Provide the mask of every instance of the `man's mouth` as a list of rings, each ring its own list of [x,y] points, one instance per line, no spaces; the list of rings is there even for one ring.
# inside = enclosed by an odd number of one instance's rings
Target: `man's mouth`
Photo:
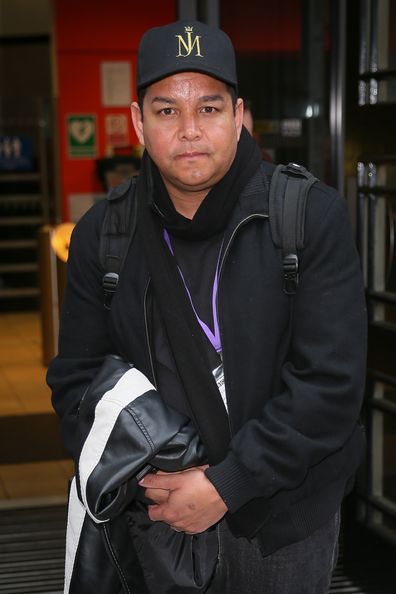
[[[185,152],[177,154],[175,158],[178,160],[182,160],[185,159],[187,160],[192,159],[190,160],[196,159],[202,157],[206,155],[206,153],[199,151],[185,151]]]

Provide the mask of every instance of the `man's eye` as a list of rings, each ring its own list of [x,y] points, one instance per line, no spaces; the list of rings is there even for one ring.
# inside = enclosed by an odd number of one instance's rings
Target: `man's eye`
[[[211,106],[206,106],[202,108],[202,112],[207,113],[213,113],[217,111],[215,107]]]
[[[161,110],[160,113],[166,116],[171,115],[175,112],[174,111],[173,108],[165,108]]]

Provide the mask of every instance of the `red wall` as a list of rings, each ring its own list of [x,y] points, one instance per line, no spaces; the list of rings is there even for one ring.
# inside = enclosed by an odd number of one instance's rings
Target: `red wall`
[[[67,151],[66,115],[76,113],[96,114],[98,135],[98,157],[105,157],[105,114],[122,113],[127,114],[131,144],[137,144],[137,139],[132,129],[128,108],[103,107],[101,103],[100,64],[104,61],[130,61],[132,65],[132,97],[134,92],[137,49],[141,36],[148,28],[176,20],[176,0],[149,0],[142,8],[142,3],[129,0],[54,0],[55,44],[59,98],[60,164],[61,189],[64,221],[69,219],[68,194],[103,192],[102,187],[96,176],[95,158],[69,158]],[[249,0],[243,4],[238,0],[222,0],[221,26],[230,36],[238,53],[300,52],[301,48],[300,0]]]
[[[104,61],[132,61],[132,96],[134,96],[136,57],[139,40],[146,29],[175,20],[176,16],[175,0],[152,0],[142,9],[142,4],[129,0],[94,0],[96,2],[76,0],[54,0],[55,51],[57,66],[57,74],[60,152],[60,179],[64,220],[69,220],[68,195],[72,193],[87,193],[103,191],[95,172],[95,158],[69,158],[67,150],[66,115],[72,113],[83,113],[96,114],[98,134],[98,157],[105,157],[105,132],[104,127],[105,115],[109,113],[126,113],[128,117],[131,143],[136,144],[137,140],[131,126],[128,108],[105,107],[101,106],[100,64]]]
[[[298,52],[301,48],[301,11],[300,0],[246,0],[242,2],[238,0],[222,0],[221,26],[231,38],[238,53]]]

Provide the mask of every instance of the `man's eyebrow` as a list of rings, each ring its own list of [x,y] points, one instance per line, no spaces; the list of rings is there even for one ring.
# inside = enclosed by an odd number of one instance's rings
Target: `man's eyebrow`
[[[218,101],[225,102],[225,97],[219,93],[214,95],[205,95],[200,97],[198,101],[206,103],[209,102],[214,102]],[[178,102],[170,97],[162,96],[154,96],[151,101],[151,103],[164,103],[169,105],[173,105]]]
[[[158,96],[154,96],[152,100],[151,99],[151,103],[157,103],[155,102],[170,104],[175,104],[176,102],[176,101],[168,97]]]
[[[224,96],[220,94],[215,94],[217,95],[207,95],[200,97],[200,101],[205,102],[225,101],[225,100]]]

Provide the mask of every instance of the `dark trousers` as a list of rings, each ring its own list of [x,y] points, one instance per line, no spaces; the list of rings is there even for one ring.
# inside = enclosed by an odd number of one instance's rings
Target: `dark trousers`
[[[287,546],[265,557],[261,553],[258,545],[243,538],[234,538],[223,521],[219,532],[220,544],[219,561],[214,578],[206,594],[328,594],[332,572],[337,560],[340,516],[338,512],[330,521],[305,539]]]

